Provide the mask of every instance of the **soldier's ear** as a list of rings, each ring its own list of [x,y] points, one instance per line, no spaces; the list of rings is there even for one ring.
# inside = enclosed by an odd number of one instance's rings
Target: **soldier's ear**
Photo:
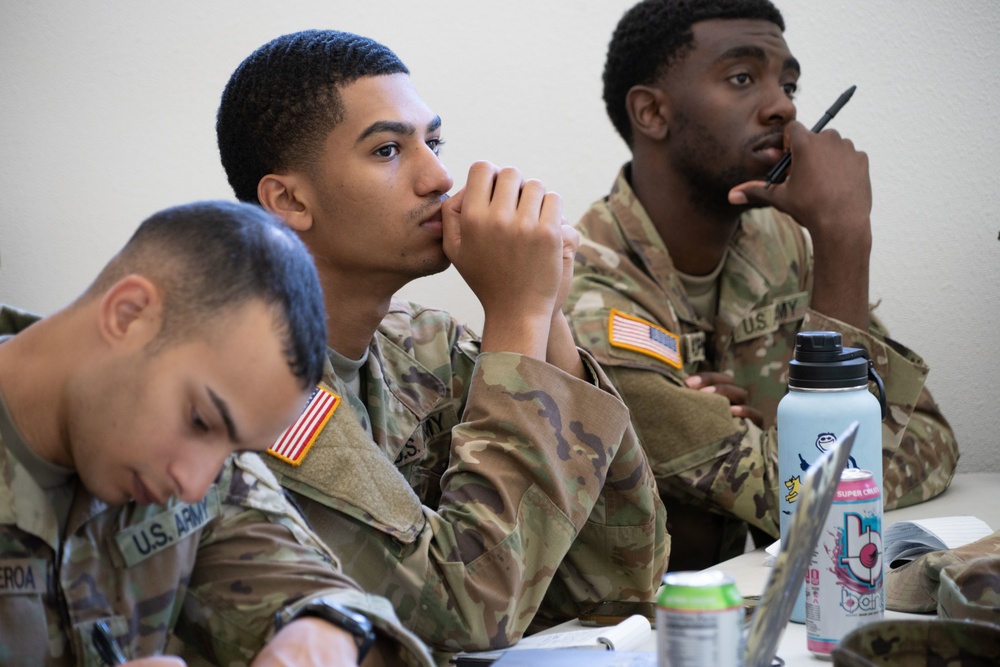
[[[111,347],[141,348],[154,339],[159,333],[163,323],[163,300],[160,288],[146,277],[136,274],[130,274],[109,287],[101,298],[98,307],[98,328],[101,336]]]
[[[311,228],[313,224],[312,212],[313,189],[304,174],[296,172],[285,174],[268,174],[259,181],[257,193],[259,201],[264,208],[282,219],[287,226],[297,232],[303,232]]]
[[[642,135],[654,141],[662,141],[669,135],[669,107],[667,97],[663,90],[655,86],[636,85],[629,90],[626,96],[626,108],[633,131],[633,135]]]

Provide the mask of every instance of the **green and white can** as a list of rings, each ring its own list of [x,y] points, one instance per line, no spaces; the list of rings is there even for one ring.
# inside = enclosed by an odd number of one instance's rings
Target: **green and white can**
[[[697,572],[671,572],[664,575],[662,587],[658,595],[656,611],[658,667],[682,667],[712,665],[719,667],[739,667],[743,664],[744,650],[743,640],[744,620],[743,600],[731,576],[716,569]]]

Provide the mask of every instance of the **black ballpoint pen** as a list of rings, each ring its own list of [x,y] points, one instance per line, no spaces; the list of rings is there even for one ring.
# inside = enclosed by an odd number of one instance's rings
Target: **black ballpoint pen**
[[[127,661],[124,655],[111,635],[110,629],[105,621],[101,620],[96,622],[92,629],[92,640],[95,648],[103,661],[108,665],[118,665],[123,664]]]
[[[851,85],[823,115],[819,121],[812,127],[811,131],[815,133],[820,132],[825,126],[839,111],[848,101],[856,90],[856,85]],[[765,185],[765,189],[776,183],[780,183],[784,180],[787,170],[791,163],[791,152],[787,150],[780,160],[771,168],[767,174],[767,180]]]

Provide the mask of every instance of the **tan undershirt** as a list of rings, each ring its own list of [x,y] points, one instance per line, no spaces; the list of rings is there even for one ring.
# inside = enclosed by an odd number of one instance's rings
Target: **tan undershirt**
[[[677,273],[685,289],[690,303],[699,317],[710,322],[714,320],[718,311],[719,278],[728,257],[728,248],[719,263],[710,274],[703,276],[692,276],[678,271]]]

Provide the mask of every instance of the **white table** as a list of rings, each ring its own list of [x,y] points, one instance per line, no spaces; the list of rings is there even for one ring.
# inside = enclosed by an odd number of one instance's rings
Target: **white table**
[[[1000,473],[970,473],[955,476],[948,490],[936,498],[921,504],[884,513],[884,523],[886,527],[899,521],[936,517],[963,515],[977,516],[995,530],[1000,528],[1000,501],[996,501],[996,493],[1000,486]],[[734,576],[740,593],[745,596],[762,594],[770,568],[763,565],[766,552],[761,548],[724,562],[713,568],[722,570]],[[777,655],[784,659],[786,667],[796,667],[804,665],[814,667],[831,664],[814,656],[807,651],[805,624],[788,623],[778,648]],[[549,630],[562,632],[582,628],[577,621],[569,621]],[[656,651],[656,633],[652,632],[647,641],[637,650]],[[887,611],[886,618],[919,618],[927,616]]]

